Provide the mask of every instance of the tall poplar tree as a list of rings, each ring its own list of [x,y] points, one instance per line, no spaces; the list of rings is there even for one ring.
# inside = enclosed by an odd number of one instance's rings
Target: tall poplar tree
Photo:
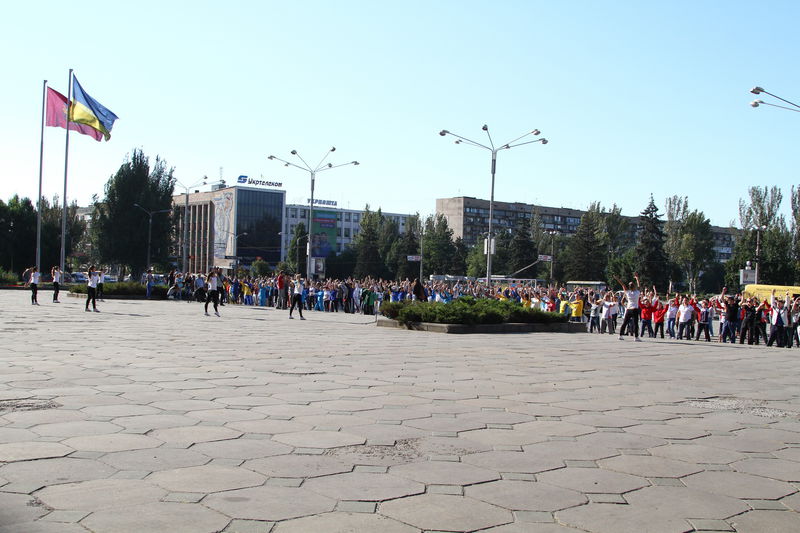
[[[663,290],[667,288],[668,274],[667,258],[664,248],[664,241],[663,222],[651,194],[649,205],[640,213],[640,229],[635,250],[637,269],[643,284],[648,287],[654,285]]]

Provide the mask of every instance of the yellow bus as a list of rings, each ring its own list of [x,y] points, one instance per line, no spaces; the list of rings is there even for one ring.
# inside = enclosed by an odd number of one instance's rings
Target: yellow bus
[[[772,294],[773,288],[775,291],[775,296],[781,298],[788,292],[793,299],[800,295],[800,286],[785,286],[758,284],[747,284],[742,294],[746,298],[755,297],[761,300],[769,300]]]

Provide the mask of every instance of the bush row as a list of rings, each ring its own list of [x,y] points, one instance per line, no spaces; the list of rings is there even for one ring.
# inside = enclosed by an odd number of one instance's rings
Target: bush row
[[[422,322],[452,324],[469,324],[530,323],[549,323],[566,322],[567,318],[561,314],[526,308],[519,303],[505,300],[476,299],[471,297],[463,297],[455,300],[450,303],[405,301],[401,302],[384,302],[380,308],[381,314],[391,319],[395,319],[404,324],[415,322]]]
[[[16,273],[4,270],[5,269],[0,268],[0,284],[14,285],[20,282],[19,278]]]
[[[104,295],[129,296],[146,296],[146,287],[141,283],[133,281],[128,282],[104,283],[103,288]],[[155,285],[152,290],[152,298],[166,298],[167,289],[165,286]],[[70,291],[74,293],[87,294],[87,284],[70,285]]]

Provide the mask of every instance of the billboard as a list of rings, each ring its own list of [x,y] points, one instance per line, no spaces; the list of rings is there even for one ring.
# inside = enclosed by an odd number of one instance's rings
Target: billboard
[[[229,189],[224,189],[217,192],[213,197],[214,211],[214,226],[213,265],[228,268],[231,262],[225,257],[235,255],[235,243],[233,242],[235,220],[233,219],[233,215],[235,200],[233,191]]]
[[[338,232],[337,227],[337,213],[334,211],[327,211],[313,210],[311,229],[311,257],[318,257],[325,258],[336,249],[337,236]]]

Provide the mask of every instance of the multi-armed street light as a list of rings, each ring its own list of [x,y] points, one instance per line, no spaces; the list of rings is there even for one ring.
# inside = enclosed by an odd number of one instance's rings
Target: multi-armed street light
[[[150,263],[151,257],[151,241],[152,227],[153,215],[161,213],[168,213],[172,211],[171,209],[157,210],[151,211],[143,207],[137,203],[134,203],[133,205],[146,213],[149,217],[148,222],[148,233],[147,256],[147,270],[151,267]]]
[[[185,273],[188,272],[188,223],[189,219],[188,215],[189,211],[189,190],[195,187],[208,184],[207,178],[204,179],[188,186],[175,179],[175,183],[185,189],[185,199],[183,221],[183,232],[182,255],[182,269]],[[224,185],[225,181],[221,179],[212,182],[211,185],[219,184]]]
[[[491,281],[492,255],[494,242],[493,231],[493,211],[496,163],[497,155],[499,151],[506,150],[523,145],[535,143],[548,144],[547,139],[540,137],[536,139],[520,142],[518,142],[530,135],[539,136],[541,132],[537,129],[530,131],[519,137],[500,146],[496,147],[494,144],[487,125],[483,125],[482,130],[486,133],[489,140],[489,146],[477,142],[458,135],[446,130],[441,130],[438,134],[442,136],[451,135],[456,137],[456,144],[465,144],[484,149],[490,151],[492,159],[491,166],[491,187],[489,209],[488,236],[486,251],[487,257],[486,278],[487,288],[491,290]]]
[[[273,155],[268,156],[268,160],[276,160],[282,163],[287,167],[294,167],[304,171],[309,172],[311,181],[310,190],[310,198],[308,214],[308,226],[307,230],[310,235],[311,232],[312,216],[314,205],[314,198],[315,178],[317,173],[339,167],[350,165],[359,165],[358,160],[340,164],[325,163],[325,161],[330,154],[337,149],[333,146],[323,157],[315,167],[310,166],[299,154],[296,149],[291,151],[291,155],[298,157],[304,165],[300,165],[284,160]],[[307,266],[306,279],[310,281],[312,273],[310,239],[307,245]]]
[[[766,102],[760,99],[753,100],[750,105],[755,108],[764,105],[774,107],[796,112],[800,112],[800,105],[794,103],[769,92],[760,87],[753,87],[750,92],[757,95],[766,94],[794,107],[790,107]]]

